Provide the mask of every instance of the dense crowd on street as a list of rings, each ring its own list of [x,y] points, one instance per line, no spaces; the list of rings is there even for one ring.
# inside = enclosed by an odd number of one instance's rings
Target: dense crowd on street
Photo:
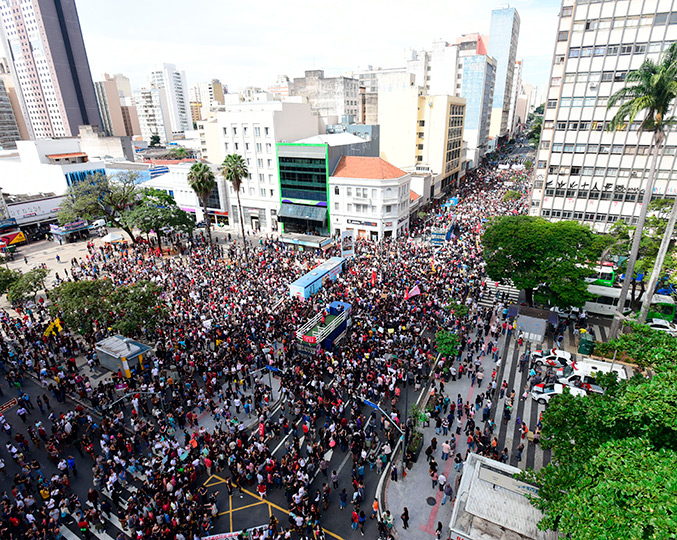
[[[399,440],[399,431],[408,421],[402,392],[409,386],[421,391],[433,380],[427,421],[434,422],[441,439],[442,459],[455,459],[460,472],[464,458],[456,449],[456,436],[465,433],[470,450],[503,460],[507,451],[498,448],[486,412],[506,389],[495,376],[501,361],[500,336],[513,330],[500,297],[489,310],[478,303],[488,293],[480,240],[483,224],[490,216],[525,212],[524,199],[504,202],[505,184],[522,173],[482,168],[468,175],[458,194],[458,206],[434,206],[429,219],[413,226],[408,237],[375,243],[358,238],[355,256],[335,283],[329,282],[307,302],[289,297],[288,284],[329,256],[339,254],[336,247],[323,254],[294,251],[273,238],[250,241],[247,266],[241,242],[217,243],[209,248],[202,237],[170,238],[175,255],[161,255],[149,245],[88,246],[88,255],[67,262],[57,278],[64,281],[105,277],[118,286],[145,279],[159,284],[168,314],[161,326],[140,329],[141,340],[154,345],[154,357],[149,367],[126,380],[121,372],[94,384],[89,377],[98,364],[93,345],[111,332],[100,325],[90,335],[77,337],[68,330],[45,336],[51,317],[42,303],[18,310],[17,318],[0,312],[2,394],[19,398],[21,423],[0,419],[5,434],[0,466],[6,475],[6,460],[14,460],[20,469],[1,494],[0,539],[59,539],[60,525],[73,519],[85,538],[105,524],[105,517],[115,513],[130,538],[192,540],[218,529],[218,496],[203,486],[206,475],[218,474],[227,480],[222,488],[236,498],[246,490],[266,499],[273,490],[284,492],[289,510],[288,523],[272,518],[267,528],[251,532],[251,538],[323,538],[322,517],[330,508],[346,512],[346,525],[388,538],[394,518],[365,496],[367,482],[375,484],[384,470],[396,476],[391,459]],[[296,348],[295,331],[335,299],[351,303],[354,317],[343,346],[308,357]],[[456,358],[436,358],[429,336],[443,328],[453,330],[462,342]],[[475,403],[466,403],[448,390],[459,377],[470,377],[482,390]],[[330,454],[339,452],[351,454],[352,481],[344,486],[330,466]],[[420,239],[434,226],[452,226],[452,240],[439,250]],[[69,481],[86,467],[92,469],[93,483],[86,500],[77,497]],[[260,370],[269,364],[279,370],[279,391],[274,392]],[[26,377],[38,379],[42,395],[28,395],[23,389]],[[389,416],[364,412],[363,398],[379,403]],[[447,307],[451,300],[465,305],[469,314],[458,318]],[[70,412],[56,414],[52,405],[72,399]],[[438,481],[433,448],[427,448],[433,482]],[[41,463],[32,456],[36,448],[46,451],[50,463]],[[132,397],[117,403],[122,385]],[[405,300],[406,292],[416,287],[422,293]],[[415,458],[409,451],[405,458],[409,466]],[[444,495],[453,498],[450,481]]]

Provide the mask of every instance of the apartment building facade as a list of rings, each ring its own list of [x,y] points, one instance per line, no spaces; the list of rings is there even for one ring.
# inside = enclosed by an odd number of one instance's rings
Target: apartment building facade
[[[606,127],[618,108],[606,109],[609,97],[624,86],[626,76],[648,59],[658,61],[661,55],[677,38],[677,2],[670,0],[647,0],[643,2],[563,0],[549,84],[540,145],[538,153],[530,213],[554,220],[575,220],[605,231],[617,220],[635,223],[639,214],[651,163],[652,133],[639,131],[641,116],[613,131],[608,131]],[[658,165],[653,193],[656,198],[671,198],[677,196],[677,133],[669,132]]]

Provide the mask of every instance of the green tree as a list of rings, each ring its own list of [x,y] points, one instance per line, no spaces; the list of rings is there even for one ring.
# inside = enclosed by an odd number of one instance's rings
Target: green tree
[[[113,315],[111,326],[122,335],[129,336],[141,336],[149,329],[153,329],[163,321],[167,313],[166,308],[162,302],[160,296],[163,290],[155,283],[145,280],[141,280],[129,285],[122,286],[113,291],[109,298],[110,311]]]
[[[51,270],[43,268],[35,268],[21,275],[9,288],[7,295],[9,301],[13,303],[25,302],[34,299],[36,294],[41,290],[45,290],[45,285],[44,280]]]
[[[217,187],[214,173],[208,164],[201,162],[196,162],[191,168],[188,174],[188,181],[190,186],[194,191],[201,202],[203,209],[205,225],[209,243],[211,246],[212,240],[210,221],[207,206],[208,199],[212,191]]]
[[[81,219],[94,220],[103,216],[115,226],[125,231],[134,243],[134,237],[132,231],[124,222],[124,215],[136,201],[139,176],[134,170],[117,175],[111,176],[100,174],[90,175],[83,180],[69,186],[57,216],[61,224],[69,223]]]
[[[160,146],[161,142],[160,136],[156,134],[151,136],[149,146],[152,147],[156,147]]]
[[[629,73],[625,80],[626,85],[609,98],[607,105],[609,109],[619,106],[608,127],[609,131],[620,129],[633,122],[637,115],[644,115],[639,130],[652,132],[652,159],[637,226],[637,233],[633,240],[627,263],[627,269],[618,304],[622,308],[625,304],[639,252],[642,235],[652,195],[658,161],[665,138],[666,129],[675,124],[675,118],[670,115],[677,92],[677,44],[672,44],[657,64],[650,60],[645,60],[638,70]],[[671,219],[672,223],[665,245],[660,248],[656,263],[657,267],[656,280],[660,272],[668,244],[671,238],[675,220]],[[610,333],[612,338],[617,336],[621,321],[620,312],[616,311]],[[645,319],[651,297],[649,293],[646,308],[641,310]],[[677,219],[677,204],[672,213]]]
[[[164,191],[152,188],[146,188],[140,193],[140,197],[133,209],[127,212],[124,217],[124,221],[130,228],[135,227],[147,234],[153,231],[157,236],[160,249],[162,248],[161,240],[164,227],[191,234],[195,226],[195,221],[188,213],[178,207],[173,197]]]
[[[180,147],[173,147],[169,150],[168,154],[171,158],[176,159],[182,159],[186,158],[188,154],[188,150],[186,148],[182,147],[178,146]]]
[[[21,277],[21,273],[15,270],[11,270],[4,267],[0,267],[0,295],[6,293],[13,284]]]
[[[534,111],[535,115],[544,115],[545,105],[544,103],[536,107]]]
[[[521,476],[539,486],[538,496],[530,499],[545,515],[538,527],[554,529],[572,540],[589,540],[601,538],[641,538],[661,540],[673,536],[677,525],[673,504],[677,493],[674,471],[677,464],[677,402],[674,397],[677,386],[677,369],[673,357],[654,364],[656,373],[650,380],[638,375],[627,381],[616,381],[615,376],[599,377],[597,382],[606,389],[605,394],[575,397],[568,393],[553,398],[544,413],[541,444],[552,451],[553,459],[549,465],[537,472],[529,471]]]
[[[620,355],[626,355],[642,368],[651,366],[659,370],[665,365],[677,358],[677,339],[664,332],[654,330],[645,325],[630,320],[623,323],[632,330],[604,343],[596,342],[595,353],[611,359],[616,352]]]
[[[444,330],[439,330],[435,336],[435,340],[438,353],[447,358],[451,358],[457,355],[460,345],[460,340],[457,334]]]
[[[541,135],[543,119],[542,117],[537,117],[534,121],[530,127],[530,130],[527,136],[530,142],[537,146],[539,145]]]
[[[452,312],[457,319],[460,319],[466,316],[469,312],[469,308],[463,304],[456,302],[452,300],[445,308]]]
[[[247,245],[244,228],[244,222],[239,192],[242,184],[242,179],[248,177],[249,174],[246,162],[240,155],[236,154],[227,155],[223,163],[223,175],[226,181],[230,182],[237,196],[238,209],[245,256],[245,261],[248,265],[248,256]]]
[[[110,315],[108,298],[114,289],[110,279],[98,279],[96,280],[84,280],[69,282],[64,282],[49,291],[48,295],[52,303],[50,310],[54,317],[58,317],[72,330],[84,335],[93,333],[97,322],[102,326],[106,326],[110,320]]]
[[[526,169],[528,170],[532,168],[533,164],[534,163],[530,160],[526,160],[524,163]]]
[[[592,274],[589,264],[589,260],[597,260],[597,254],[593,253],[593,234],[588,228],[571,221],[549,222],[541,218],[528,216],[502,216],[491,221],[483,237],[484,257],[487,262],[487,273],[493,280],[511,284],[525,291],[527,305],[533,305],[534,290],[538,288],[540,296],[551,304],[559,307],[582,306],[589,297],[584,279]]]

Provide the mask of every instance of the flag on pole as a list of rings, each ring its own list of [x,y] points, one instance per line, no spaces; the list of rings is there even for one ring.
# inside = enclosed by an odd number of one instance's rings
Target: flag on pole
[[[418,285],[416,285],[406,293],[405,297],[405,301],[413,297],[422,294]]]
[[[376,274],[375,270],[372,270],[371,283],[372,286],[375,286],[376,282]]]

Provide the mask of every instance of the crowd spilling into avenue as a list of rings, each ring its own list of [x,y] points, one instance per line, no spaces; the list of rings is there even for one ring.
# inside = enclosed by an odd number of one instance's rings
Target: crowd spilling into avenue
[[[244,488],[266,499],[272,490],[283,490],[289,512],[288,523],[272,518],[267,528],[250,532],[250,538],[325,538],[321,525],[326,511],[343,510],[355,530],[386,538],[403,509],[376,512],[364,489],[392,467],[391,457],[407,415],[401,394],[407,386],[421,391],[435,374],[433,417],[447,442],[463,431],[470,436],[472,450],[502,460],[502,452],[492,444],[492,426],[476,417],[475,411],[490,408],[502,389],[494,368],[501,358],[498,338],[504,330],[501,299],[496,297],[493,310],[477,303],[487,294],[481,239],[483,222],[491,216],[525,212],[524,198],[505,202],[506,183],[522,173],[483,168],[467,175],[456,206],[435,207],[429,220],[412,227],[409,237],[381,241],[356,240],[356,255],[336,282],[329,282],[307,302],[289,297],[288,284],[339,249],[319,255],[309,251],[294,251],[272,238],[251,244],[247,267],[241,243],[219,243],[209,248],[202,238],[173,238],[177,256],[160,256],[148,246],[90,246],[88,256],[70,261],[59,280],[79,280],[106,277],[118,286],[144,279],[159,284],[168,314],[163,324],[140,331],[155,350],[152,365],[124,381],[133,398],[116,404],[122,374],[94,383],[74,359],[82,354],[95,366],[94,344],[110,332],[104,326],[83,337],[68,330],[46,337],[43,331],[52,318],[41,303],[14,316],[1,312],[0,388],[5,396],[19,397],[20,421],[11,424],[0,415],[4,434],[0,452],[2,473],[11,459],[21,471],[6,479],[1,496],[0,539],[60,539],[60,525],[74,519],[83,537],[90,538],[105,516],[116,515],[125,530],[120,538],[194,540],[214,532],[219,518],[217,497],[202,485],[208,475],[217,474],[227,480],[223,488],[236,498]],[[341,348],[311,356],[299,354],[295,337],[296,330],[335,299],[352,304],[353,323]],[[471,376],[484,390],[479,408],[448,392],[429,336],[442,327],[460,336],[462,348],[452,365],[452,377]],[[430,225],[453,224],[453,238],[440,250],[422,239]],[[349,453],[352,481],[341,485],[326,456],[333,452]],[[93,482],[86,501],[73,492],[69,482],[84,469],[93,470]],[[279,391],[273,391],[259,370],[269,364],[279,370]],[[40,380],[42,395],[29,395],[21,390],[28,376]],[[368,415],[361,400],[378,402],[390,416]],[[446,308],[451,300],[468,306],[469,314],[459,319]],[[445,441],[442,458],[456,459],[460,472],[464,457]],[[70,403],[68,412],[54,413],[54,403]],[[406,292],[417,285],[421,294],[405,300]],[[46,451],[47,460],[36,459],[37,450]],[[123,497],[123,486],[138,486]],[[244,410],[249,421],[238,420]]]

